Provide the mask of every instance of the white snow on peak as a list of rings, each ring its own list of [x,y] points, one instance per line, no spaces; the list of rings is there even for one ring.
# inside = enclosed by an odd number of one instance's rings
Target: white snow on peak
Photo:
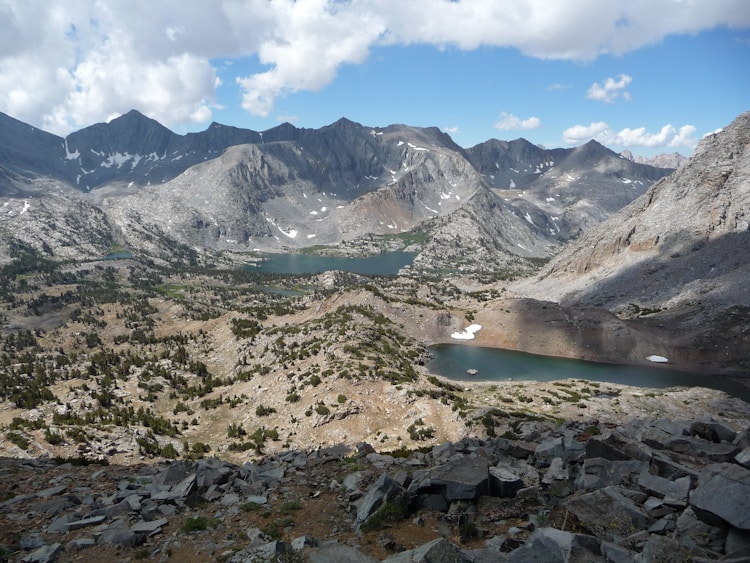
[[[316,234],[308,234],[307,237],[308,239],[315,238],[316,236]]]
[[[308,197],[306,193],[304,191],[303,194],[302,194],[304,198],[307,198]]]
[[[298,232],[296,229],[292,229],[288,231],[284,231],[281,227],[277,227],[282,233],[288,237],[293,239],[297,237]]]
[[[621,179],[624,184],[629,184],[633,181],[627,178],[622,178],[624,179]]]
[[[535,225],[529,213],[527,212],[524,216],[524,217],[531,225],[535,226]]]
[[[77,149],[74,153],[69,152],[67,141],[67,139],[64,140],[64,145],[66,153],[66,159],[69,160],[74,160],[79,158],[80,157],[80,153]]]
[[[646,359],[651,362],[658,363],[667,363],[670,361],[666,357],[658,355],[651,355],[646,358]]]
[[[310,215],[318,215],[318,212],[314,210],[309,212]]]
[[[325,212],[327,211],[327,207],[323,206],[323,208],[322,206],[320,210],[321,212]]]
[[[554,202],[555,200],[555,198],[553,197],[547,197],[546,200],[546,202],[551,203],[549,202]]]
[[[27,200],[24,200],[24,206],[21,211],[20,210],[19,216],[24,214],[29,208],[30,210],[30,205]]]
[[[481,330],[482,326],[478,324],[471,324],[462,331],[460,332],[454,332],[451,334],[451,338],[461,340],[471,340],[475,338],[475,333]]]
[[[404,141],[399,141],[396,146],[399,147],[397,146],[402,146],[404,143]]]

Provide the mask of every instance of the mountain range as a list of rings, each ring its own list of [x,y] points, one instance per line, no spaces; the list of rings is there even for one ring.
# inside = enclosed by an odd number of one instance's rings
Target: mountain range
[[[443,251],[450,245],[462,246],[463,268],[490,270],[512,262],[522,270],[530,261],[549,258],[562,243],[610,216],[672,170],[634,162],[593,141],[573,149],[544,149],[525,140],[501,141],[494,139],[464,150],[439,129],[404,126],[368,127],[343,119],[320,129],[300,129],[286,123],[262,133],[213,123],[204,132],[179,135],[134,110],[112,121],[87,127],[62,139],[0,114],[0,194],[7,209],[2,221],[7,236],[16,237],[49,254],[73,258],[101,258],[114,243],[158,257],[167,257],[178,244],[204,252],[294,249],[314,245],[331,245],[371,235],[398,235],[417,229],[429,233],[428,241],[443,241],[420,260],[425,268],[442,269],[456,262]]]

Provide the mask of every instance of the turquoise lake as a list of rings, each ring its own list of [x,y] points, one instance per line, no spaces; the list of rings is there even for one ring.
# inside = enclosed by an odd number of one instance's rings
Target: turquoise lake
[[[485,381],[518,380],[551,381],[573,378],[651,388],[664,388],[676,386],[703,387],[719,389],[750,403],[750,388],[735,381],[717,376],[675,371],[670,369],[646,366],[636,366],[600,363],[538,355],[506,350],[456,344],[443,344],[430,347],[433,357],[426,367],[433,373],[453,380],[468,381]],[[478,370],[473,377],[466,372],[470,369]]]

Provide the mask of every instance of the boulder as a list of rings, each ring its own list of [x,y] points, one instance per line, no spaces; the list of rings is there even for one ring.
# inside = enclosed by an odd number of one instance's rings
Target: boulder
[[[438,487],[442,490],[447,502],[451,503],[457,500],[472,500],[484,495],[489,495],[490,491],[489,462],[483,458],[462,457],[449,462],[432,470],[429,479],[430,487]]]
[[[737,432],[728,426],[719,422],[711,420],[701,420],[692,422],[690,429],[690,434],[716,443],[725,442],[733,442],[737,436]]]
[[[615,461],[606,458],[596,457],[584,460],[581,471],[576,478],[576,488],[580,489],[589,490],[599,489],[612,485],[619,485],[630,486],[636,481],[637,477],[645,467],[645,463],[637,460]]]
[[[386,563],[472,563],[473,559],[463,552],[456,546],[443,538],[439,538],[412,550],[402,552],[391,556],[384,560]]]
[[[607,560],[601,553],[600,540],[594,537],[580,534],[575,534],[553,528],[538,528],[521,547],[511,552],[508,557],[509,563],[524,563],[532,561],[538,561],[548,563],[570,563],[574,562],[603,563]]]
[[[369,489],[367,493],[361,500],[358,507],[355,525],[355,529],[359,530],[362,524],[384,504],[398,497],[403,497],[404,491],[388,474],[383,473]]]
[[[523,481],[510,466],[501,463],[494,467],[489,468],[490,482],[490,491],[493,496],[504,498],[510,498],[515,497],[516,493],[525,486]]]
[[[575,515],[590,532],[600,538],[612,541],[632,534],[639,530],[645,530],[654,523],[654,519],[647,514],[632,500],[622,493],[626,490],[616,486],[612,486],[567,499],[563,504],[571,513]]]
[[[335,542],[329,542],[318,547],[309,549],[306,560],[310,563],[378,563],[378,560],[363,553],[353,547]]]
[[[687,455],[696,458],[705,458],[713,462],[719,463],[732,461],[735,455],[741,451],[739,447],[729,443],[717,443],[690,436],[680,436],[666,441],[664,446],[667,450]]]
[[[690,496],[690,504],[694,509],[698,517],[710,524],[716,524],[717,520],[743,530],[750,530],[750,470],[735,464],[721,464],[707,467],[701,476],[701,480],[698,486]]]

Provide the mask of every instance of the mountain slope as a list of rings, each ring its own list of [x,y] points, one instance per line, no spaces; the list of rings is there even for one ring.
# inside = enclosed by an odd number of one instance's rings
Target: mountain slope
[[[700,143],[692,160],[669,177],[658,182],[644,195],[583,236],[554,260],[534,279],[520,283],[516,288],[519,294],[558,301],[564,304],[597,305],[632,316],[651,312],[644,320],[680,328],[686,347],[722,347],[726,361],[743,354],[742,364],[747,363],[748,339],[746,326],[750,313],[750,258],[746,251],[750,246],[750,111],[740,116],[720,133],[709,136]]]

